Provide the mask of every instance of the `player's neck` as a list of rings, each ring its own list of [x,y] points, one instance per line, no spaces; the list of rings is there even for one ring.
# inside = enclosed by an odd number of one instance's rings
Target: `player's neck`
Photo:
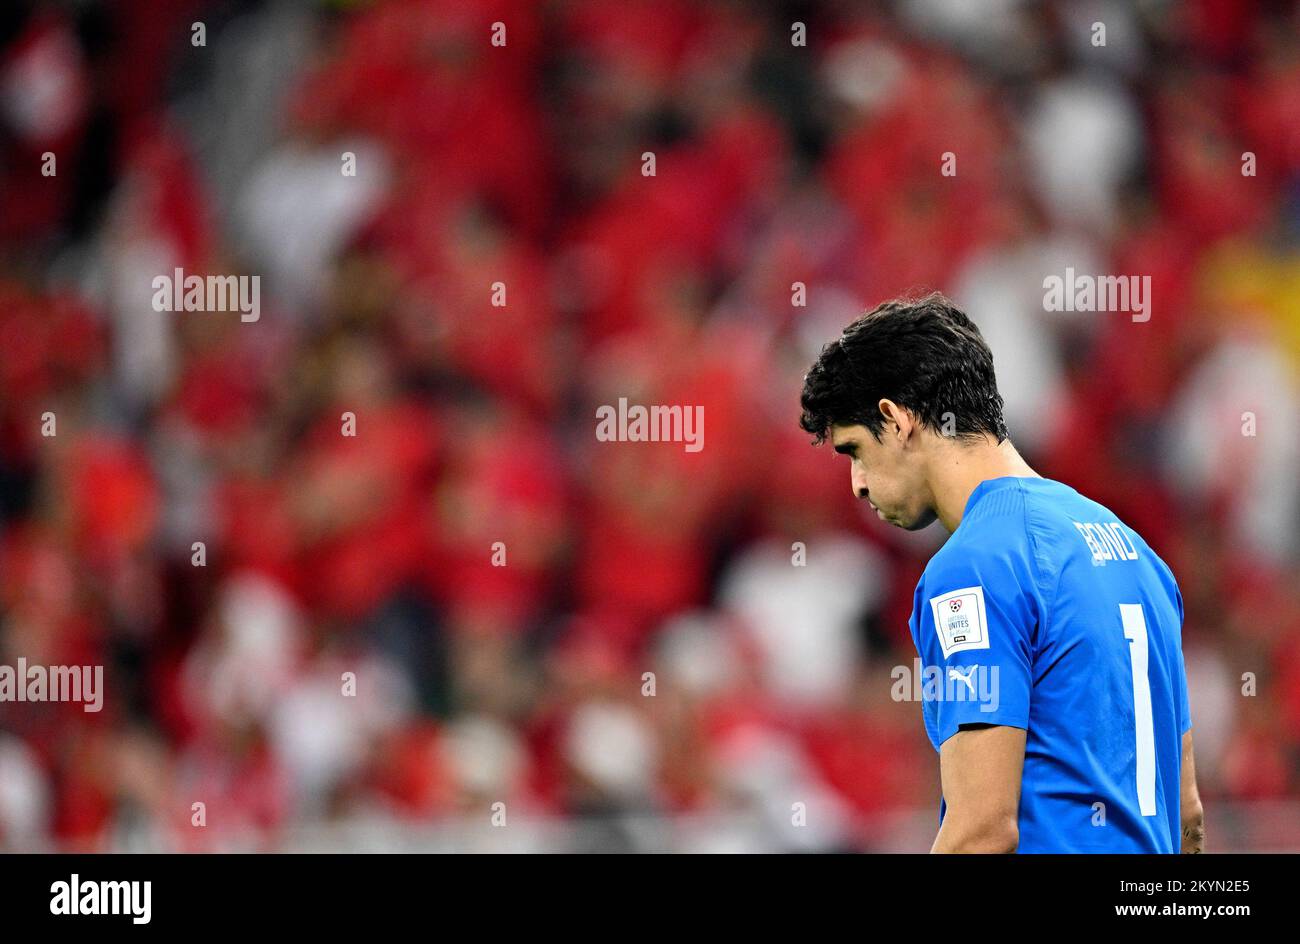
[[[1003,477],[1040,477],[1018,453],[1008,438],[998,445],[991,439],[973,444],[948,441],[935,455],[930,476],[935,511],[940,521],[950,533],[960,525],[969,497],[982,482]]]

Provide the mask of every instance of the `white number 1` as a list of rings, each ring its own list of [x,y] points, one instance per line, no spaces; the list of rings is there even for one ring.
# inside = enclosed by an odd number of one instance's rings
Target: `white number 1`
[[[1130,642],[1130,649],[1134,705],[1137,764],[1137,790],[1141,816],[1156,816],[1155,779],[1155,750],[1152,705],[1148,671],[1149,655],[1147,627],[1142,604],[1119,604],[1124,635]]]

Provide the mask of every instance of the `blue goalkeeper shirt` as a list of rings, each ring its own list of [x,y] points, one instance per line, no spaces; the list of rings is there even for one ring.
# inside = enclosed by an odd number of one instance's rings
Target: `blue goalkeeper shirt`
[[[1180,802],[1181,735],[1191,727],[1181,643],[1183,600],[1171,571],[1140,537],[1102,506],[1057,481],[1029,477],[1006,477],[983,481],[970,496],[958,528],[928,564],[917,587],[910,627],[922,663],[924,724],[935,749],[965,725],[1004,725],[1027,730],[1019,813],[1019,852],[1176,852],[1181,849]]]

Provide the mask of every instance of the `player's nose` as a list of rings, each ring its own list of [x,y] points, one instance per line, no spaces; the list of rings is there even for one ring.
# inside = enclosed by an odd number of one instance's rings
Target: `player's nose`
[[[868,497],[869,491],[864,475],[860,473],[855,466],[851,471],[851,486],[854,496],[858,498],[865,499]]]

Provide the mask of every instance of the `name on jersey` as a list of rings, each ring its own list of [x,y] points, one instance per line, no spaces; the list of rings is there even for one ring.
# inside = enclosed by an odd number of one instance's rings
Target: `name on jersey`
[[[1102,564],[1114,560],[1138,560],[1138,553],[1119,522],[1100,523],[1074,522],[1074,526],[1088,546],[1094,564]]]

